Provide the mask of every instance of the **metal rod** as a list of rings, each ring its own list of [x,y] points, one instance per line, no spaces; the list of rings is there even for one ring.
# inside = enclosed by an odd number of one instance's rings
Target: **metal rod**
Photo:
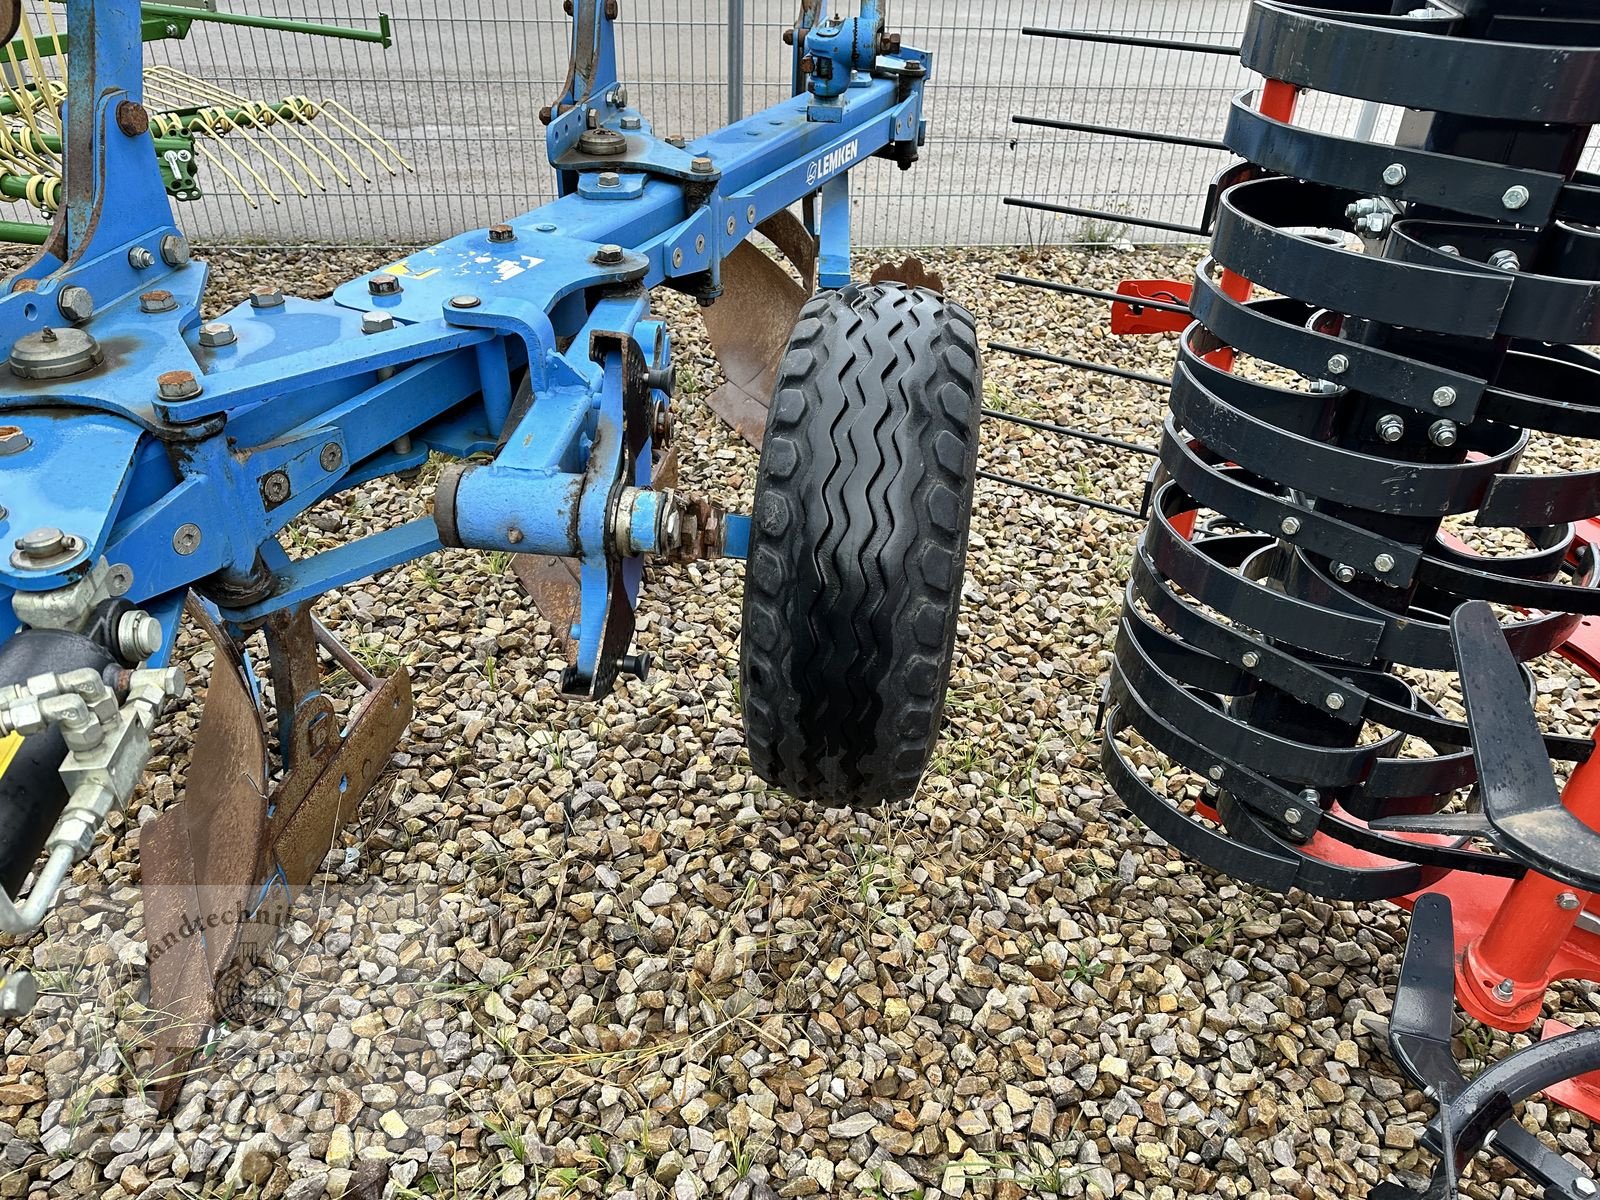
[[[980,469],[977,473],[978,478],[1055,499],[1078,504],[1137,519],[1141,514],[1136,510],[1023,481]]]
[[[986,417],[1104,446],[1155,457],[1160,452],[1152,447],[1113,438],[1061,425],[1021,416],[990,408],[983,408],[982,415]]]
[[[728,0],[727,120],[729,124],[737,122],[743,118],[745,24],[745,0]]]
[[[1187,305],[1066,284],[1007,273],[1000,273],[995,277],[1000,281],[1062,293],[1127,304],[1136,308],[1148,308],[1162,311],[1187,314],[1191,311]]]
[[[1191,42],[1093,31],[1036,27],[1024,27],[1022,33],[1026,36],[1031,36],[1129,46],[1186,51],[1238,57],[1240,46],[1215,43]]]
[[[316,642],[326,650],[332,658],[365,688],[370,692],[378,689],[379,682],[373,673],[353,655],[343,643],[314,616],[311,620]]]
[[[48,238],[52,227],[44,224],[4,220],[0,222],[0,243],[38,246],[43,245]]]
[[[377,43],[388,46],[390,41],[388,14],[379,14],[380,28],[375,30],[243,13],[224,12],[173,4],[142,3],[141,12],[145,19],[160,18],[181,22],[198,21],[225,24],[338,39]]]
[[[1208,231],[1202,228],[1143,217],[1072,206],[1054,204],[1014,197],[1005,197],[1002,201],[1004,205],[1096,219],[1187,234],[1200,238],[1208,237]]]
[[[1014,124],[1062,130],[1083,132],[1212,150],[1228,151],[1229,147],[1224,141],[1176,134],[1170,134],[1052,118],[1013,115],[1011,119]]]
[[[990,341],[988,348],[992,350],[1114,376],[1169,389],[1172,383],[1169,379],[1121,368],[1053,354],[1043,351]]]

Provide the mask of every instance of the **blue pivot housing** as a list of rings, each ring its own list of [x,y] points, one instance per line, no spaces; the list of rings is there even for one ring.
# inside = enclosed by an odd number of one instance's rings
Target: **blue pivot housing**
[[[590,0],[574,5],[572,66],[566,92],[549,112],[547,143],[560,198],[534,211],[446,240],[311,302],[261,288],[218,322],[202,325],[199,311],[207,273],[177,229],[140,121],[142,55],[138,0],[68,0],[68,28],[75,36],[68,110],[66,199],[48,243],[0,298],[0,328],[14,368],[0,377],[0,565],[0,643],[19,630],[13,595],[61,590],[102,564],[120,571],[126,598],[161,620],[166,636],[151,665],[164,665],[190,588],[211,599],[235,629],[446,545],[571,557],[581,565],[581,609],[566,690],[598,697],[611,687],[630,647],[644,555],[741,554],[748,518],[729,516],[711,539],[676,494],[650,487],[674,370],[666,327],[651,316],[650,290],[664,284],[711,303],[719,293],[721,262],[766,218],[816,194],[822,285],[849,280],[848,171],[874,155],[910,164],[923,137],[922,98],[930,57],[884,35],[874,0],[852,19],[829,18],[811,0],[797,25],[795,98],[684,145],[658,138],[617,79],[614,6]],[[284,527],[318,502],[377,478],[413,470],[435,454],[455,460],[440,476],[434,515],[292,562],[277,539]],[[12,544],[38,530],[60,530],[64,549],[32,557]]]

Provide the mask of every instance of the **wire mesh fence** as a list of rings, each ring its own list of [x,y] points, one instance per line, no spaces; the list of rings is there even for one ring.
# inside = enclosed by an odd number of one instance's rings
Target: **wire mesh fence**
[[[1210,176],[1228,159],[1219,152],[1014,125],[1012,115],[1034,115],[1214,137],[1220,132],[1228,97],[1245,84],[1246,73],[1229,57],[1029,37],[1027,27],[1073,27],[1209,42],[1238,40],[1249,0],[890,0],[890,26],[936,56],[927,107],[930,130],[922,161],[907,175],[885,161],[868,162],[854,176],[859,240],[869,245],[1005,244],[1159,238],[1148,231],[1003,207],[1002,196],[1021,195],[1196,224]],[[241,193],[213,177],[204,199],[185,205],[179,217],[192,234],[208,241],[278,244],[420,244],[493,222],[552,198],[539,109],[556,97],[565,75],[569,24],[557,0],[460,0],[446,7],[421,0],[382,0],[393,21],[393,48],[198,23],[186,39],[154,43],[151,60],[257,101],[292,96],[335,99],[391,142],[414,170],[392,178],[369,166],[371,178],[302,197],[278,188],[280,204],[251,187]],[[623,78],[659,132],[691,137],[790,95],[789,53],[780,36],[792,21],[797,0],[625,0],[621,31]],[[371,26],[378,8],[372,0],[264,0],[250,10],[265,15]]]

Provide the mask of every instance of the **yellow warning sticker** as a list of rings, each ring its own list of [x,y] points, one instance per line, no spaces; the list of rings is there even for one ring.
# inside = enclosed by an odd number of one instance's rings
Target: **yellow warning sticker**
[[[11,762],[23,744],[23,739],[19,734],[13,733],[0,739],[0,776],[4,775]]]

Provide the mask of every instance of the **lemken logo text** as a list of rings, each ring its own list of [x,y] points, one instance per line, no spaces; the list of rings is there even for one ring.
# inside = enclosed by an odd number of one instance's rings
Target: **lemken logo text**
[[[812,161],[809,165],[807,176],[808,183],[815,183],[852,163],[859,156],[859,139],[854,139]]]

